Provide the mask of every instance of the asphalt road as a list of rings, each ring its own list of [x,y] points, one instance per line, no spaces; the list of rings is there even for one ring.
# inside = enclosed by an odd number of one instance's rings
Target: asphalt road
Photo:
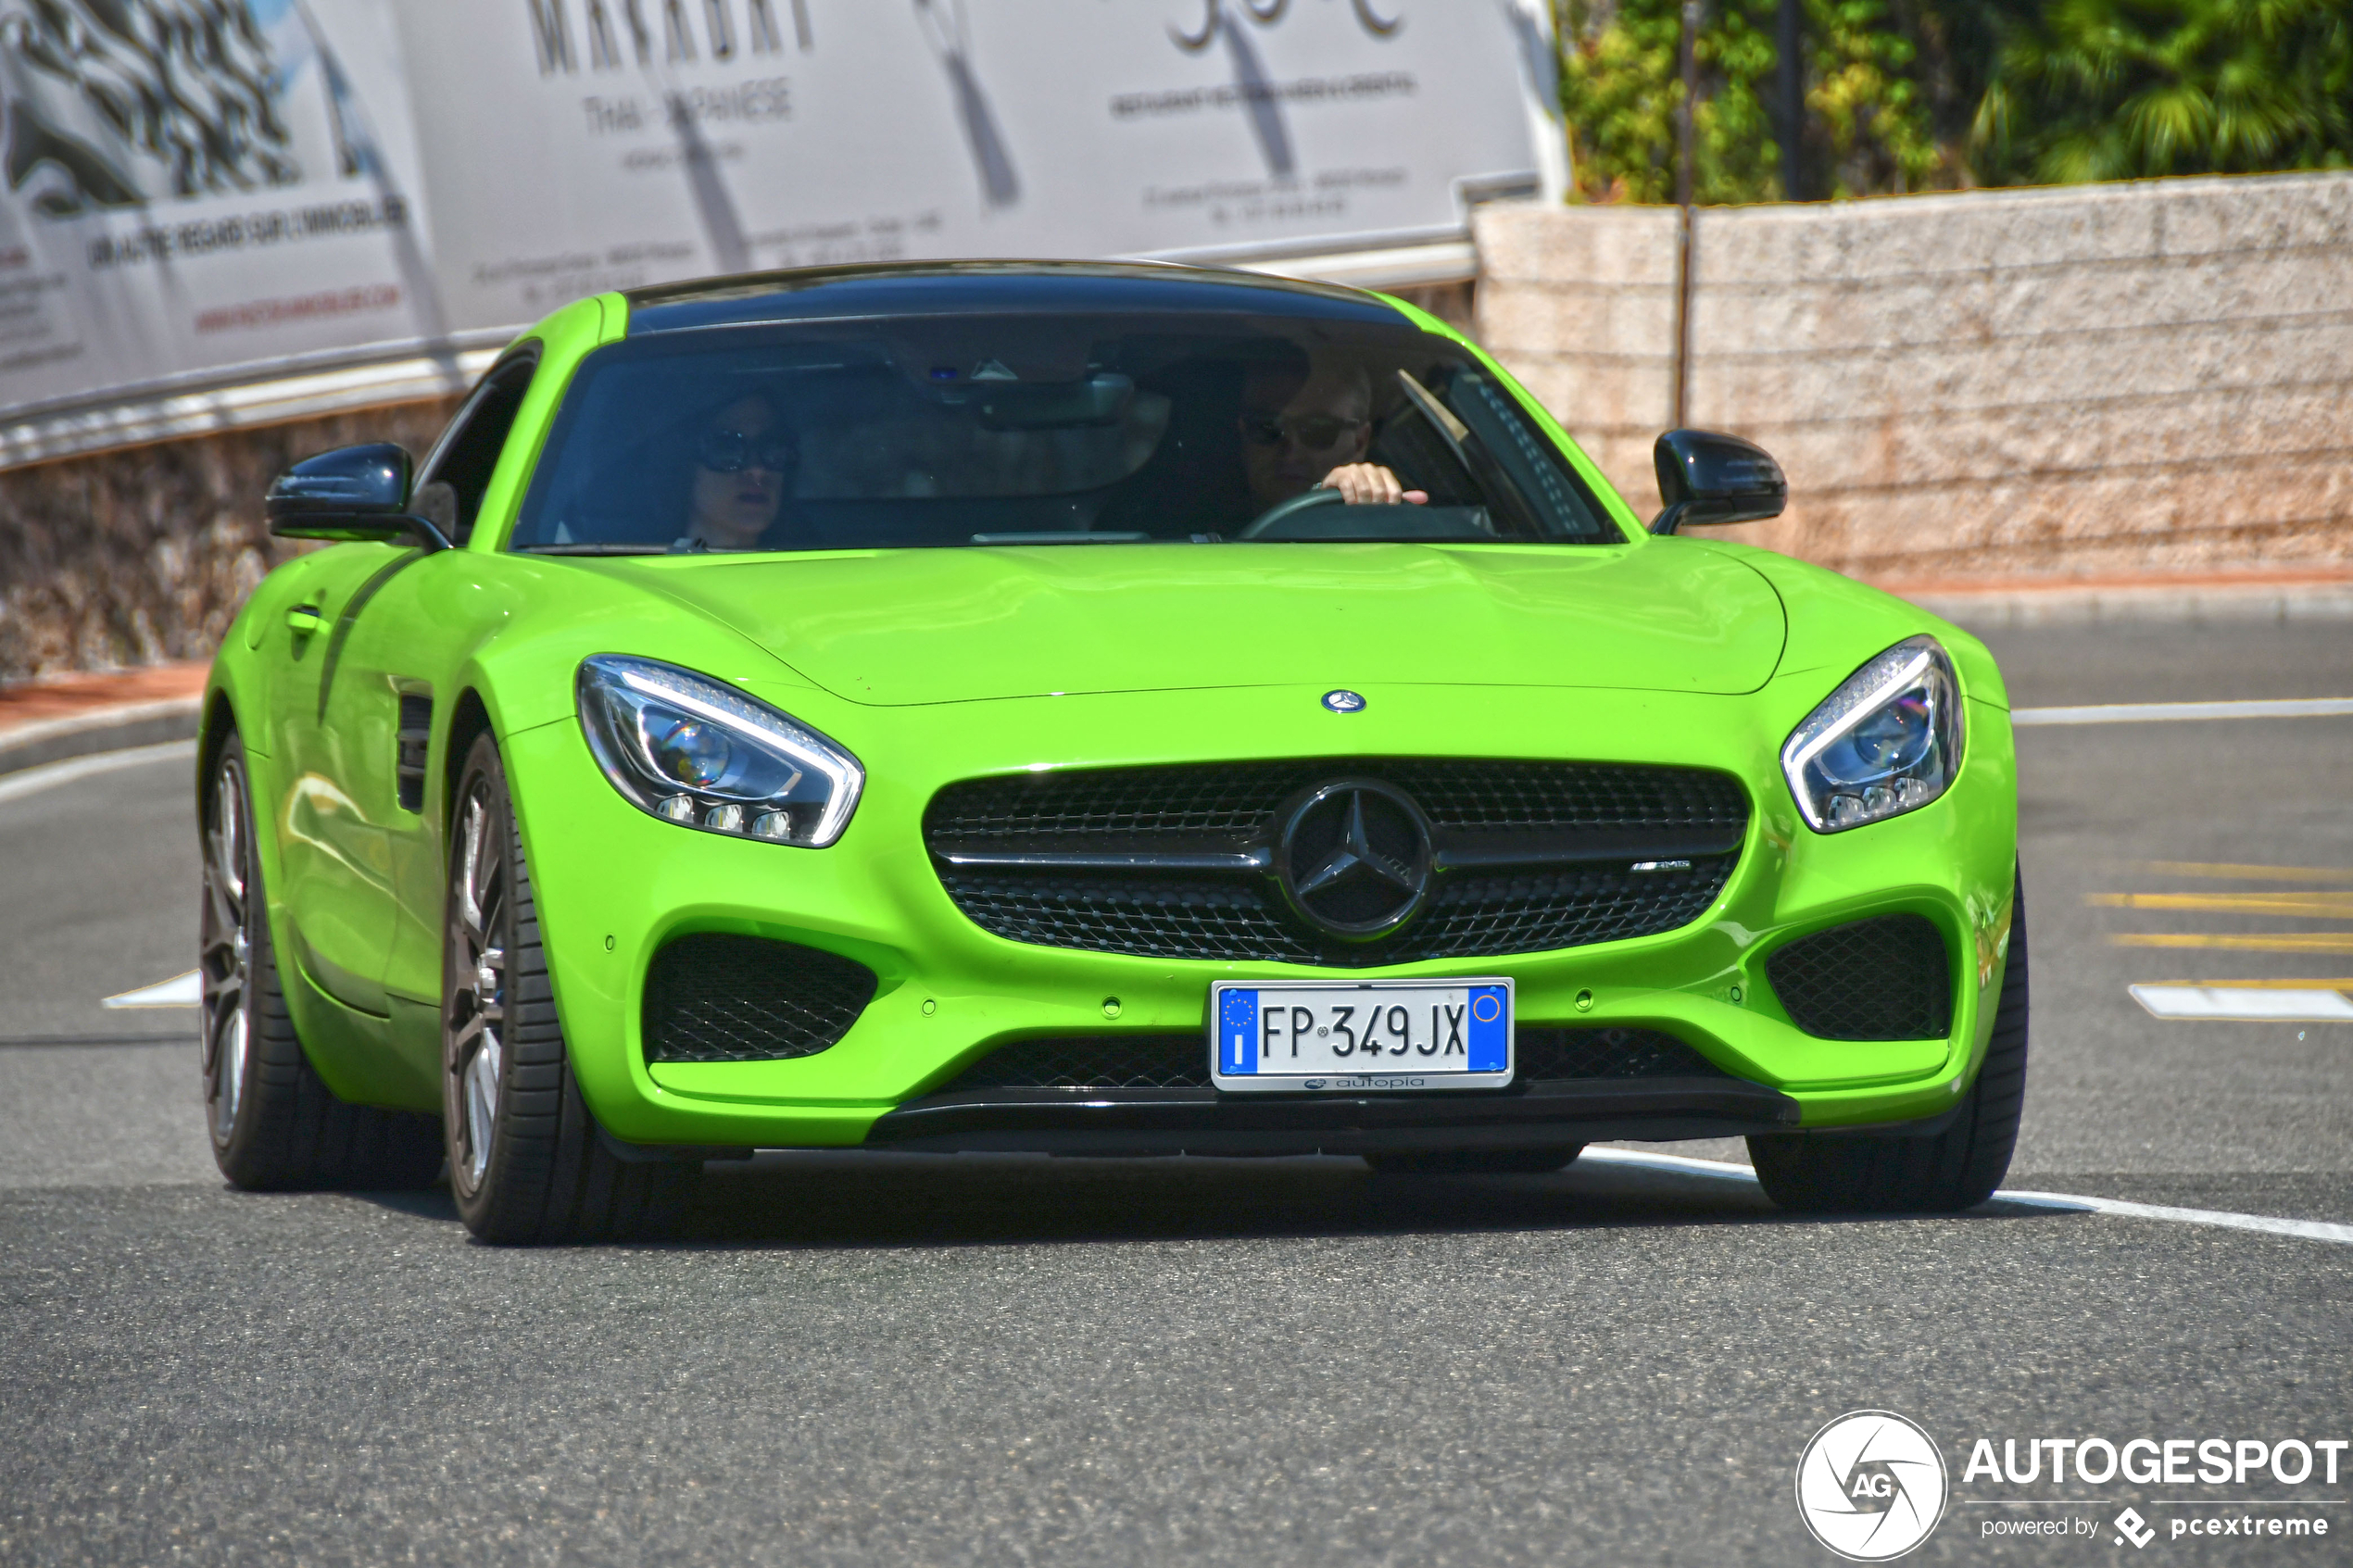
[[[172,760],[0,802],[0,1562],[1829,1562],[1793,1505],[1793,1472],[1809,1435],[1844,1411],[1882,1407],[1925,1425],[1953,1465],[1953,1508],[1912,1562],[2138,1560],[2109,1523],[2129,1503],[2158,1528],[2145,1555],[2198,1562],[2353,1562],[2353,1451],[2332,1486],[2008,1482],[1961,1474],[1975,1438],[2353,1438],[2353,1245],[2003,1202],[1957,1219],[1818,1222],[1780,1217],[1736,1175],[1611,1163],[1543,1178],[1378,1181],[1353,1160],[1138,1162],[784,1155],[713,1173],[691,1231],[671,1246],[515,1253],[471,1245],[441,1195],[251,1197],[221,1187],[201,1134],[187,1013],[105,1011],[99,997],[170,976],[192,962],[195,865],[185,763]],[[2028,1113],[2010,1186],[2267,1216],[2353,1223],[2353,1025],[2158,1022],[2127,995],[2135,982],[2351,980],[2353,839],[2353,717],[2036,728],[2020,732],[2036,1000]],[[1993,637],[2020,706],[2353,695],[2353,623],[2018,631]],[[2329,1520],[2327,1537],[2172,1537],[2174,1522],[2246,1514]],[[1988,1537],[1989,1520],[2084,1520],[2071,1538]],[[1669,1150],[1739,1161],[1732,1144]]]

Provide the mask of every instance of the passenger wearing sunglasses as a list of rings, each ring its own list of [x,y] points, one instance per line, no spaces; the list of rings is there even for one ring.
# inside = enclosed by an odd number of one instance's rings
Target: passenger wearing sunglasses
[[[752,550],[767,545],[799,462],[798,438],[767,397],[749,394],[718,409],[702,421],[692,447],[686,524],[681,545],[687,549]]]
[[[1277,362],[1253,368],[1245,384],[1239,426],[1247,481],[1253,505],[1260,512],[1314,488],[1336,489],[1349,504],[1425,504],[1428,492],[1406,489],[1390,468],[1364,460],[1373,436],[1371,386],[1363,368]]]

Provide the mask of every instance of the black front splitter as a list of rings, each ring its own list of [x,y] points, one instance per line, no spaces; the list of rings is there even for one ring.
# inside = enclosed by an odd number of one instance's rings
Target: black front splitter
[[[1534,1148],[1614,1140],[1676,1140],[1793,1131],[1801,1110],[1794,1099],[1763,1085],[1720,1077],[1539,1081],[1506,1091],[1368,1095],[1222,1094],[1214,1089],[997,1089],[943,1092],[911,1101],[876,1120],[865,1139],[868,1147],[914,1151],[1031,1152],[1079,1157],[1195,1155],[1270,1156]]]

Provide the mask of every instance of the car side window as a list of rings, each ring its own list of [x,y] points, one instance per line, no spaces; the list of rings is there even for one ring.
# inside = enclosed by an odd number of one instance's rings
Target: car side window
[[[436,523],[454,544],[464,544],[472,531],[492,476],[536,369],[536,356],[512,358],[492,368],[436,443],[420,474],[414,494],[414,509]]]

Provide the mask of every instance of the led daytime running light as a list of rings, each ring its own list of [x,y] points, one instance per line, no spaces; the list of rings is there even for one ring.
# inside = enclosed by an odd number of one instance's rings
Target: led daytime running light
[[[1964,734],[1957,684],[1948,657],[1932,637],[1918,636],[1898,644],[1872,659],[1833,691],[1793,733],[1780,752],[1788,787],[1810,827],[1824,834],[1861,826],[1919,809],[1942,796],[1957,771]],[[1881,734],[1857,740],[1857,732],[1881,720]],[[1841,743],[1850,743],[1837,768],[1830,763]],[[1881,749],[1876,759],[1865,747]]]
[[[1836,719],[1785,759],[1785,767],[1798,771],[1815,760],[1824,750],[1912,686],[1932,663],[1929,654],[1921,651],[1880,683],[1851,696],[1845,686],[1816,712],[1818,716],[1843,696],[1848,699]]]
[[[810,847],[826,847],[840,837],[862,792],[863,771],[854,757],[822,734],[733,687],[691,671],[644,659],[600,654],[583,661],[578,677],[578,710],[592,753],[614,787],[643,811],[680,825],[727,835]],[[689,723],[714,734],[722,743],[704,751],[720,760],[682,779],[657,754]]]

